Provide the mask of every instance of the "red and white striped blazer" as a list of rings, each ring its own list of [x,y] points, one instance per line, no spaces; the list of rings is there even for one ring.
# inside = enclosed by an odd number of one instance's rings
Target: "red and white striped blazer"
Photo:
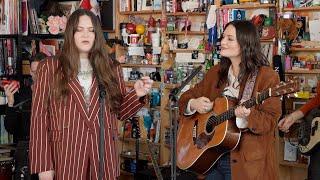
[[[77,180],[98,179],[98,175],[99,163],[98,164],[99,125],[98,112],[100,108],[98,98],[99,92],[96,79],[94,76],[91,91],[91,98],[89,110],[86,110],[85,99],[81,87],[77,78],[71,79],[68,83],[70,94],[65,100],[59,101],[53,98],[50,93],[54,79],[54,74],[58,67],[59,60],[48,59],[40,64],[38,70],[38,78],[34,88],[31,120],[30,137],[30,161],[31,173],[37,173],[51,170],[55,170],[55,179],[60,180]],[[119,88],[124,98],[120,110],[119,114],[112,113],[106,102],[105,111],[105,174],[104,179],[113,180],[120,175],[118,150],[116,145],[117,135],[117,119],[125,120],[137,112],[144,104],[140,102],[134,90],[127,93],[123,81],[121,68],[117,68],[119,84]]]

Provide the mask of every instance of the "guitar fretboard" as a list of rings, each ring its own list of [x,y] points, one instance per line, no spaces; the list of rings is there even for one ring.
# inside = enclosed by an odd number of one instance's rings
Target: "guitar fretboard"
[[[215,126],[220,124],[227,120],[232,118],[235,117],[235,110],[239,105],[238,106],[232,107],[227,111],[217,116],[211,116],[208,121],[207,126],[213,127],[212,126],[212,125],[216,125]],[[245,107],[248,108],[249,108],[255,105],[260,103],[266,99],[270,97],[269,90],[266,90],[261,93],[256,96],[258,97],[253,97],[250,99],[246,101],[241,104],[240,105]]]

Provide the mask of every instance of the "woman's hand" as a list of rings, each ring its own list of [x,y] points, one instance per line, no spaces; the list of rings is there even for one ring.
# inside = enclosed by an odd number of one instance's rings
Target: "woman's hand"
[[[235,110],[235,116],[239,118],[245,119],[249,116],[251,112],[250,108],[246,108],[243,106],[238,106]]]
[[[12,107],[14,103],[14,95],[18,90],[18,84],[13,82],[12,82],[9,84],[4,86],[5,94],[7,98],[9,108],[10,107]]]
[[[153,80],[150,79],[150,77],[146,76],[142,77],[141,79],[137,80],[135,84],[134,83],[134,88],[138,97],[142,97],[146,95],[150,92],[151,88],[152,88]]]
[[[54,171],[52,170],[48,170],[50,171],[41,172],[38,174],[39,178],[39,180],[53,180],[54,178]]]
[[[301,112],[303,111],[297,110],[279,121],[278,126],[279,130],[280,130],[286,133],[289,132],[289,129],[292,125],[293,124],[299,119],[303,118],[304,114]]]
[[[190,109],[191,111],[196,110],[198,113],[203,114],[208,112],[212,110],[213,106],[214,103],[210,101],[210,99],[206,97],[200,97],[196,99],[192,99],[190,103]]]

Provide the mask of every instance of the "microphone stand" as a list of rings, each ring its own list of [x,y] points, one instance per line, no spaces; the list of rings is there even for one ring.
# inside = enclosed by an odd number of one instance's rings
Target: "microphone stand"
[[[169,97],[169,109],[170,129],[170,136],[171,148],[170,146],[171,153],[170,157],[171,161],[171,180],[176,180],[177,173],[176,172],[176,158],[177,130],[177,124],[179,116],[178,100],[178,96],[184,87],[199,73],[202,68],[202,66],[200,65],[192,71],[190,75],[186,78],[186,80],[181,83],[180,87],[176,88],[175,88],[170,92]]]

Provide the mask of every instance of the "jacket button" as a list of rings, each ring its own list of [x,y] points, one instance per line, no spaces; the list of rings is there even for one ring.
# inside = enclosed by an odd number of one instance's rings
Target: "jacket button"
[[[232,162],[235,163],[238,161],[235,159],[233,159]]]

